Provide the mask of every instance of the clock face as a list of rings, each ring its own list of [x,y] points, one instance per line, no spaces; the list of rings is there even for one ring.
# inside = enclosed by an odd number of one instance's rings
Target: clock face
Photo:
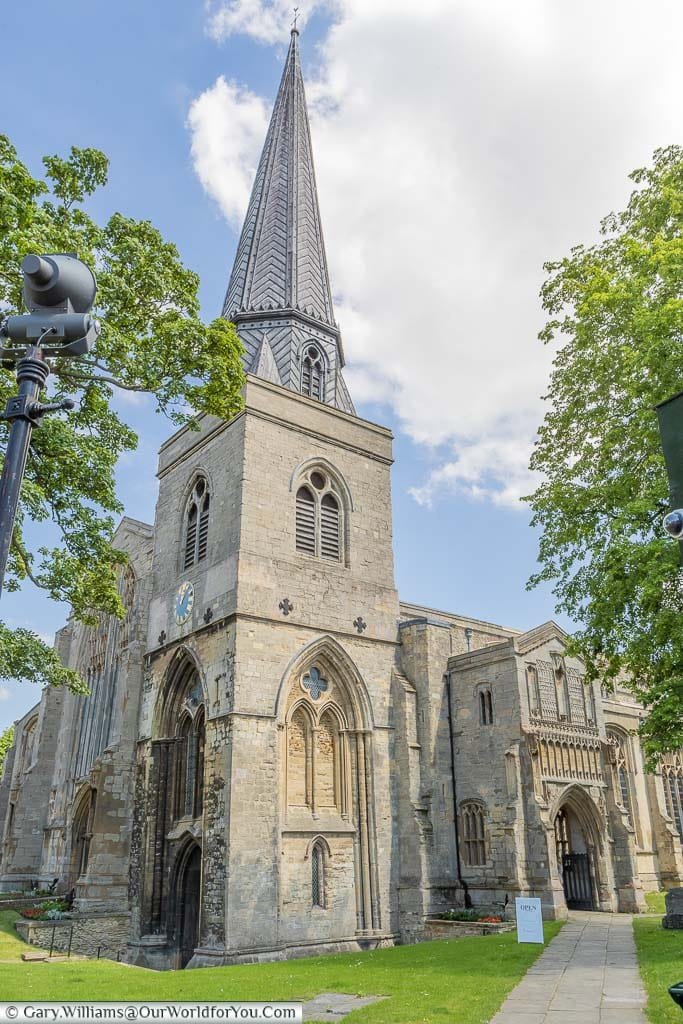
[[[174,605],[174,614],[176,623],[180,625],[186,622],[191,613],[194,601],[194,589],[191,582],[187,581],[180,585],[176,594]]]

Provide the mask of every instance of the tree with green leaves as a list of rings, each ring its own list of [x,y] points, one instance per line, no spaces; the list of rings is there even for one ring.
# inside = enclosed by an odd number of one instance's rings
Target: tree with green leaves
[[[0,778],[2,776],[7,755],[14,742],[14,726],[10,725],[0,736]]]
[[[33,436],[8,567],[5,597],[26,583],[39,587],[56,600],[69,602],[78,620],[93,624],[101,614],[123,614],[116,578],[125,556],[111,547],[114,519],[123,510],[115,492],[115,467],[121,454],[136,449],[137,436],[111,405],[118,390],[146,393],[174,424],[192,423],[199,412],[230,418],[239,410],[244,379],[241,362],[242,347],[234,326],[221,318],[206,324],[199,317],[198,276],[183,266],[175,245],[166,241],[150,222],[134,220],[115,212],[102,227],[87,213],[87,199],[107,182],[108,159],[98,150],[72,148],[69,157],[45,157],[45,180],[33,177],[6,136],[0,135],[0,309],[4,315],[22,311],[20,262],[27,253],[74,253],[97,273],[98,291],[94,313],[103,328],[93,350],[85,357],[52,361],[48,384],[51,400],[72,396],[78,404],[71,414],[47,416]],[[11,629],[0,621],[0,678],[19,678],[80,689],[83,685],[74,672],[63,667],[56,654],[31,630]],[[24,539],[27,522],[53,522],[60,532],[58,545],[31,550]],[[0,368],[0,407],[17,390],[12,366]],[[8,426],[0,424],[0,467],[6,449]]]
[[[655,152],[652,165],[630,174],[637,187],[623,212],[604,219],[599,244],[574,247],[566,258],[545,265],[548,276],[540,294],[549,319],[540,336],[545,343],[559,342],[547,395],[548,408],[530,465],[542,475],[542,482],[530,499],[534,525],[541,528],[539,570],[528,585],[551,580],[559,608],[580,624],[571,641],[571,650],[583,659],[590,679],[600,678],[610,685],[623,678],[648,711],[641,731],[652,763],[661,752],[683,747],[683,587],[678,546],[660,527],[669,492],[654,406],[683,388],[683,147],[673,146]]]

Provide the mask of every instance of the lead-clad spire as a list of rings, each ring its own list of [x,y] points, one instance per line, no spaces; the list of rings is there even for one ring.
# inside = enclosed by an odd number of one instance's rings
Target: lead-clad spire
[[[271,368],[266,378],[352,413],[353,407],[340,373],[344,358],[339,331],[335,322],[319,210],[307,109],[299,56],[298,29],[293,28],[287,58],[246,215],[223,308],[223,315],[235,322],[246,349],[245,369],[264,377],[264,366]]]

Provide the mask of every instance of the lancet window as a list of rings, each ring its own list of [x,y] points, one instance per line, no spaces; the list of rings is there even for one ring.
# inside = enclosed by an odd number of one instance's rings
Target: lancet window
[[[321,401],[325,399],[325,366],[324,359],[318,347],[314,345],[310,345],[305,349],[302,361],[301,378],[301,392],[308,397]]]
[[[481,725],[489,725],[493,724],[493,713],[492,694],[490,688],[483,688],[479,690],[479,716]]]
[[[185,527],[183,552],[183,569],[187,570],[205,558],[207,554],[210,510],[210,495],[207,481],[204,477],[200,477],[196,480],[186,507],[185,518]]]
[[[311,857],[311,902],[313,907],[325,908],[325,901],[324,872],[325,868],[324,855],[321,842],[316,842],[312,848]]]

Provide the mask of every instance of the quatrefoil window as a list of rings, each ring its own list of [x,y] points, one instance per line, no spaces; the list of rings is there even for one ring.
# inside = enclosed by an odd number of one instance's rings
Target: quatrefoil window
[[[317,701],[322,693],[327,692],[329,684],[316,667],[313,667],[303,675],[301,681],[302,688],[309,693],[312,700]]]

